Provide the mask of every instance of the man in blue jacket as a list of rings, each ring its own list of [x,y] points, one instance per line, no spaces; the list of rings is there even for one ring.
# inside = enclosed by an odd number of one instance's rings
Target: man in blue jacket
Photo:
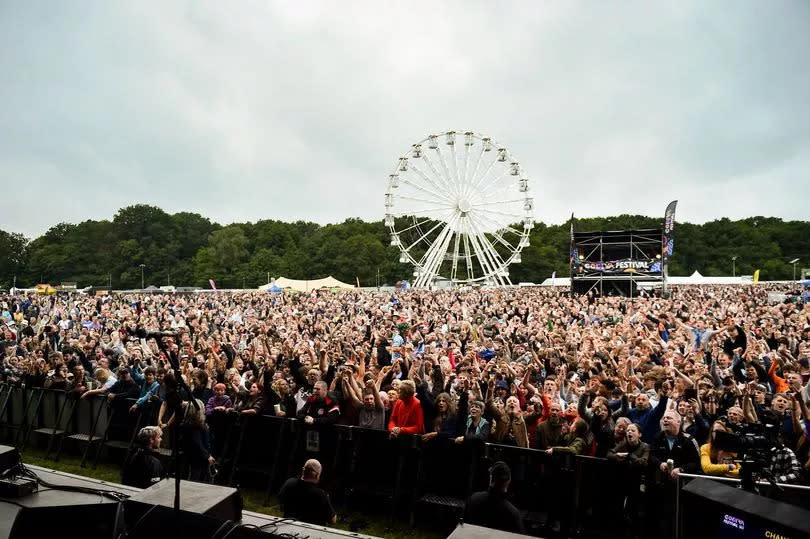
[[[670,389],[669,382],[664,382],[658,390],[659,400],[656,406],[653,408],[650,402],[649,397],[646,393],[638,393],[635,400],[634,407],[628,411],[627,416],[632,422],[637,424],[641,427],[642,439],[645,443],[651,443],[660,429],[660,422],[667,408],[668,396]]]

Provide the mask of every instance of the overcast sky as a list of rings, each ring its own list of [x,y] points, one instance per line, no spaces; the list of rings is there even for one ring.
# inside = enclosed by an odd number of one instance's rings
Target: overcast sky
[[[56,223],[111,218],[121,206],[150,203],[172,212],[193,210],[223,224],[271,218],[336,223],[350,217],[382,219],[387,178],[398,157],[426,134],[453,129],[488,133],[512,151],[531,180],[538,220],[559,224],[568,217],[630,213],[661,215],[670,199],[679,199],[678,220],[695,222],[760,215],[807,220],[810,179],[810,5],[809,1],[535,2],[139,1],[135,2],[2,0],[0,4],[0,176],[3,188],[0,228],[34,237]]]

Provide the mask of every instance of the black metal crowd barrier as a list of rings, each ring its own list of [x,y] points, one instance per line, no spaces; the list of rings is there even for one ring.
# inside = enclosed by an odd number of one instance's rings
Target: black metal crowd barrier
[[[83,468],[92,457],[93,468],[97,465],[103,449],[122,449],[126,455],[122,461],[126,460],[132,448],[137,431],[142,425],[155,424],[155,410],[148,408],[130,413],[130,407],[135,403],[134,399],[109,399],[103,395],[95,395],[82,399],[75,393],[69,391],[7,384],[0,384],[0,439],[15,446],[22,451],[37,437],[47,439],[45,457],[58,461],[67,442],[78,448],[82,455],[81,464]]]
[[[350,510],[360,508],[415,521],[429,516],[431,524],[445,523],[450,530],[463,515],[465,503],[472,492],[487,489],[491,464],[504,460],[511,468],[510,500],[520,509],[528,530],[538,532],[559,526],[561,532],[588,537],[608,530],[641,535],[650,493],[644,489],[652,474],[606,459],[540,451],[492,443],[468,442],[458,444],[452,439],[423,440],[418,436],[402,435],[392,439],[388,432],[345,425],[309,425],[299,419],[217,412],[208,418],[212,441],[212,452],[221,468],[214,481],[231,486],[257,486],[265,491],[265,505],[288,477],[298,476],[306,459],[317,458],[323,467],[322,484],[335,501]],[[103,396],[80,399],[70,392],[0,384],[0,438],[21,448],[47,438],[47,457],[57,459],[65,448],[82,454],[83,467],[93,453],[93,463],[118,451],[130,456],[137,431],[143,426],[156,424],[157,405],[130,413],[133,400],[107,399]],[[807,506],[798,501],[807,491],[782,493],[792,503]]]

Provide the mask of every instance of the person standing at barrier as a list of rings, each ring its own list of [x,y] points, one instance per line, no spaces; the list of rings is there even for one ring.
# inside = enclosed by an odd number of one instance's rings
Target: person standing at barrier
[[[535,437],[537,449],[545,450],[551,447],[560,445],[563,441],[565,434],[564,427],[566,423],[562,416],[562,405],[558,402],[552,402],[549,407],[549,415],[547,419],[539,422],[536,431]]]
[[[720,476],[735,478],[739,478],[740,468],[739,464],[733,463],[736,458],[736,454],[732,453],[723,452],[714,447],[716,432],[728,432],[723,421],[718,420],[713,423],[710,436],[708,442],[700,447],[701,467],[703,473],[707,475]]]
[[[282,487],[279,493],[279,498],[284,517],[318,525],[335,524],[337,516],[325,491],[317,486],[320,480],[322,469],[320,462],[315,459],[310,459],[305,462],[300,478],[294,477],[287,480]]]
[[[625,467],[620,476],[619,493],[624,497],[623,502],[624,525],[627,530],[632,530],[636,535],[631,536],[643,536],[643,529],[642,525],[646,511],[645,499],[646,485],[646,473],[649,468],[650,446],[641,440],[641,428],[636,424],[631,424],[626,427],[624,440],[620,441],[607,455],[607,459],[616,462]]]
[[[694,438],[680,431],[681,417],[675,410],[668,410],[664,415],[661,421],[661,431],[654,439],[651,445],[650,455],[651,465],[657,477],[652,494],[653,502],[651,506],[656,508],[656,512],[651,512],[653,530],[657,531],[661,537],[670,537],[673,532],[675,513],[675,496],[680,473],[700,473],[700,459],[698,446]]]
[[[344,379],[344,390],[347,394],[353,406],[359,409],[357,425],[362,428],[381,430],[385,430],[385,409],[379,393],[374,382],[373,378],[368,378],[365,382],[365,387],[362,392],[362,403],[357,394],[359,388],[353,378],[349,379]]]
[[[327,383],[323,381],[319,381],[314,384],[313,394],[306,401],[304,405],[298,412],[298,417],[304,421],[308,425],[316,424],[318,425],[335,424],[340,416],[340,409],[338,403],[329,397]]]
[[[642,439],[647,443],[651,443],[653,439],[659,431],[659,422],[663,416],[667,408],[670,385],[668,381],[662,383],[658,391],[659,400],[655,408],[651,405],[649,395],[642,392],[637,394],[635,398],[634,407],[627,412],[627,416],[631,422],[635,423],[641,426],[642,432]]]
[[[497,461],[490,469],[490,481],[488,490],[474,493],[467,502],[465,513],[464,522],[504,531],[519,533],[524,533],[523,523],[518,510],[507,498],[509,488],[511,481],[511,471],[508,465],[502,461]]]
[[[388,429],[392,438],[396,438],[401,434],[424,434],[424,417],[420,401],[415,396],[415,383],[411,380],[404,380],[400,385],[399,392],[399,396],[394,405],[388,425]]]
[[[166,474],[157,452],[162,442],[162,430],[155,426],[148,426],[141,429],[138,434],[136,441],[138,447],[129,462],[125,464],[122,474],[122,484],[139,488],[147,488],[163,479]]]
[[[147,367],[142,374],[133,369],[132,374],[133,379],[141,386],[139,396],[135,403],[130,408],[130,412],[142,411],[150,404],[152,396],[157,394],[160,386],[156,379],[156,372],[154,367]]]

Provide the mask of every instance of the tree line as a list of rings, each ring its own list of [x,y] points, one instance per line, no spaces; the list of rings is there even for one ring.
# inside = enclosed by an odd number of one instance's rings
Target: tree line
[[[144,285],[207,286],[210,278],[221,288],[256,287],[279,275],[301,279],[314,279],[331,275],[346,282],[367,286],[384,285],[411,278],[412,267],[399,263],[399,248],[389,245],[390,235],[382,221],[367,222],[356,218],[337,224],[322,225],[304,221],[288,222],[265,220],[222,226],[199,214],[186,212],[171,214],[151,205],[134,205],[120,209],[111,220],[58,223],[35,240],[0,229],[0,288],[11,288],[16,276],[16,286],[29,287],[39,283],[77,282],[78,286],[111,286],[116,289],[140,288],[142,273]],[[753,217],[735,221],[724,218],[702,224],[678,223],[675,230],[675,248],[670,264],[670,275],[688,275],[697,270],[707,276],[732,274],[732,256],[737,256],[736,271],[739,276],[761,269],[761,280],[792,279],[793,271],[790,259],[801,258],[798,268],[810,266],[810,221],[790,221],[769,217]],[[555,272],[560,278],[569,275],[569,221],[555,226],[538,222],[531,231],[530,244],[522,253],[522,263],[509,267],[512,282],[541,282]],[[575,219],[576,231],[614,230],[661,227],[662,219],[636,215]]]

